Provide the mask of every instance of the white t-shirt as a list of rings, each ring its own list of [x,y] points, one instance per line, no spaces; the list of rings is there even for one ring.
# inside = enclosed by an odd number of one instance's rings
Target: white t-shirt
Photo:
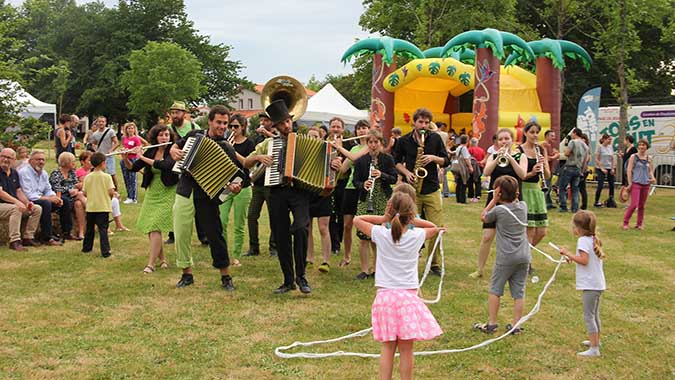
[[[491,145],[487,150],[487,154],[488,156],[493,154],[497,152],[497,149],[493,146],[495,145]]]
[[[391,231],[385,227],[381,226],[373,226],[371,236],[372,242],[376,244],[377,248],[377,258],[376,263],[375,286],[390,289],[415,289],[419,288],[418,267],[419,252],[425,240],[426,234],[424,228],[415,228],[406,230],[401,237],[398,243],[394,243],[392,238]]]
[[[593,237],[589,236],[582,236],[577,240],[576,256],[580,256],[580,251],[583,251],[587,253],[589,258],[587,265],[584,265],[576,263],[576,290],[606,290],[606,285],[602,261],[595,253],[593,247]]]

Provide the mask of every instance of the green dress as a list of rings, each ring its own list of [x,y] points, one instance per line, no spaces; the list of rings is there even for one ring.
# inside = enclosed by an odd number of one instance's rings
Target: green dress
[[[153,179],[146,190],[144,199],[137,222],[137,229],[144,233],[148,233],[154,231],[168,232],[173,230],[173,223],[172,210],[175,198],[176,190],[176,186],[166,187],[161,180],[161,170],[152,167]]]

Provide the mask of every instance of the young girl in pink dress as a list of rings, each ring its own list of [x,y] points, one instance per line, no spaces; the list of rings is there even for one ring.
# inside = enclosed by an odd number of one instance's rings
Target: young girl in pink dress
[[[384,216],[363,215],[354,217],[354,226],[364,234],[370,237],[377,247],[377,257],[375,277],[377,292],[372,308],[372,323],[374,339],[382,343],[380,362],[380,379],[392,379],[393,361],[397,348],[400,354],[400,363],[399,370],[401,379],[412,379],[413,367],[413,343],[417,340],[430,340],[443,333],[430,311],[416,293],[419,286],[418,271],[418,254],[424,242],[437,234],[441,229],[430,222],[414,218],[417,213],[415,203],[408,194],[396,192],[391,197]]]

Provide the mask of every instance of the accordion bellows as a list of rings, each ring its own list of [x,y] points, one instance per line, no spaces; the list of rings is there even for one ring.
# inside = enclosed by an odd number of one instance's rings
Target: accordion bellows
[[[209,138],[205,138],[202,134],[195,137],[189,137],[183,150],[185,159],[177,163],[179,169],[188,171],[205,193],[212,199],[221,193],[232,180],[236,177],[240,170],[218,143]]]
[[[291,133],[288,137],[284,169],[284,177],[293,179],[295,187],[325,196],[331,193],[335,186],[336,176],[336,172],[330,166],[332,160],[337,153],[333,146],[319,139],[313,138],[306,135]]]

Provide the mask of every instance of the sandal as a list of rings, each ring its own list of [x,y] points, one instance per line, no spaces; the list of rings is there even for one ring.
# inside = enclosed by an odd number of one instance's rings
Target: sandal
[[[524,329],[525,328],[519,327],[518,327],[511,332],[511,335],[519,335],[523,333]],[[511,331],[513,328],[513,326],[511,324],[507,324],[505,328],[507,332]]]
[[[234,260],[233,258],[231,265],[235,267],[240,267],[241,265],[240,261],[239,260],[235,258]]]
[[[350,260],[348,260],[342,259],[338,265],[338,266],[342,268],[346,267],[350,264]]]
[[[124,226],[120,227],[115,229],[117,230],[115,231],[120,232],[126,232],[131,231],[130,229]]]
[[[147,264],[143,270],[143,273],[148,274],[153,273],[155,270],[155,268],[151,266],[148,265]]]
[[[478,330],[482,332],[487,334],[491,334],[497,331],[499,325],[498,324],[490,325],[487,323],[476,323],[472,326],[474,330]]]
[[[160,266],[161,269],[168,269],[169,267],[167,262],[165,261],[161,261]]]

